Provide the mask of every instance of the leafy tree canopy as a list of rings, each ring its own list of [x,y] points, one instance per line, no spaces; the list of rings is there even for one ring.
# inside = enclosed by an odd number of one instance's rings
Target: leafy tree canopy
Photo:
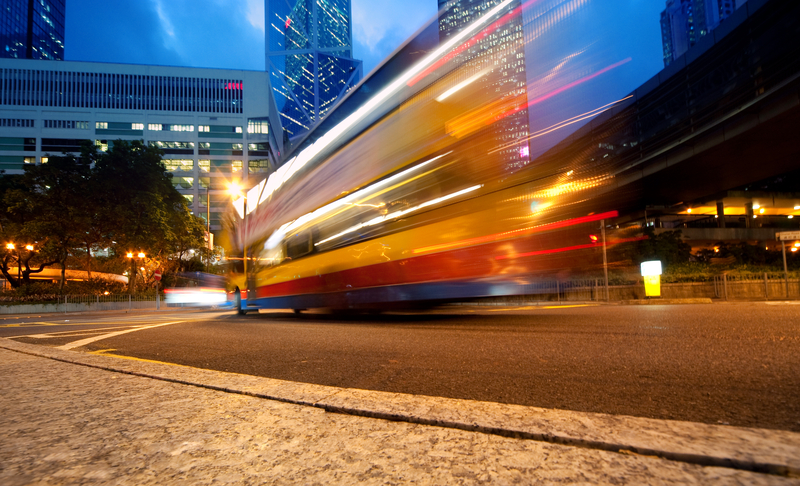
[[[203,249],[204,222],[190,213],[186,200],[172,185],[171,178],[161,159],[163,152],[138,141],[129,142],[118,140],[104,153],[98,153],[96,147],[87,143],[78,155],[68,154],[50,157],[47,164],[25,166],[25,174],[0,177],[0,234],[4,242],[0,251],[0,270],[14,287],[29,283],[31,275],[51,265],[60,264],[63,276],[69,257],[81,257],[90,277],[92,269],[92,252],[102,248],[110,248],[113,254],[123,257],[128,251],[143,252],[163,270],[182,270],[185,255],[192,249]],[[20,263],[16,276],[8,271]],[[136,267],[131,260],[131,270],[135,276]],[[24,249],[29,243],[34,250]],[[13,241],[15,249],[7,247]]]

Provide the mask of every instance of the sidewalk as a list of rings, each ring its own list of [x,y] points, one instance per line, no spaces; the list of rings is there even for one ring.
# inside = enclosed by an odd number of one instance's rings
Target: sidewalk
[[[171,365],[72,352],[0,339],[0,485],[42,484],[378,484],[573,483],[596,484],[800,484],[800,434],[788,432],[540,409],[528,407],[317,386]]]

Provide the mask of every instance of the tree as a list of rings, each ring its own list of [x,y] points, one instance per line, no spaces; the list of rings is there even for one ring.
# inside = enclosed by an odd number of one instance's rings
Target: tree
[[[118,255],[133,251],[144,251],[150,258],[159,259],[163,266],[173,253],[181,254],[191,248],[200,248],[202,244],[202,221],[190,213],[186,199],[173,187],[171,174],[167,172],[161,158],[163,152],[156,147],[146,146],[138,141],[128,142],[117,140],[109,151],[98,158],[95,168],[97,180],[102,184],[97,190],[98,204],[104,220],[112,227],[111,235]],[[132,286],[138,272],[132,258],[130,280]]]
[[[190,250],[203,248],[204,223],[190,213],[186,200],[172,185],[172,179],[161,160],[162,152],[138,141],[128,142],[117,140],[107,153],[99,154],[94,146],[89,144],[83,146],[80,155],[51,156],[47,164],[26,166],[24,175],[0,177],[0,233],[5,241],[0,248],[0,271],[14,287],[30,283],[30,275],[57,263],[61,265],[62,273],[61,285],[63,290],[68,258],[81,257],[91,278],[93,250],[110,247],[116,255],[123,258],[128,251],[145,252],[149,259],[165,270],[168,262],[175,262],[179,271],[185,256]],[[131,258],[131,287],[138,273],[135,263]],[[18,261],[19,277],[13,276],[9,270]],[[23,249],[28,242],[36,242],[33,251]],[[15,244],[13,250],[5,245],[11,242]]]
[[[647,238],[638,242],[635,252],[634,259],[639,263],[650,260],[659,260],[666,266],[676,263],[683,263],[689,261],[691,253],[691,246],[682,240],[682,234],[680,230],[674,231],[667,231],[656,235],[652,228],[645,228],[644,233]]]
[[[0,177],[0,232],[4,240],[0,250],[0,271],[13,288],[30,283],[31,274],[40,273],[47,267],[58,262],[47,257],[52,255],[53,244],[52,240],[38,232],[39,228],[36,223],[38,214],[40,197],[28,184],[26,174]],[[10,270],[12,264],[17,265],[16,277]]]
[[[40,253],[51,262],[58,263],[61,267],[60,289],[63,290],[66,278],[67,260],[74,250],[82,245],[92,225],[91,212],[88,201],[90,193],[87,189],[92,177],[92,157],[79,157],[69,154],[51,157],[47,164],[26,166],[23,183],[30,196],[34,217],[26,223],[26,231],[40,242]]]

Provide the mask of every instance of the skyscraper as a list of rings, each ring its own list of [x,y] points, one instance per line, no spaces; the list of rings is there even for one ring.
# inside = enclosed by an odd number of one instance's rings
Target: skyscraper
[[[685,53],[688,49],[697,43],[699,39],[709,33],[747,1],[745,0],[667,0],[665,9],[661,14],[661,29],[662,35],[663,57],[665,67]]]
[[[487,91],[497,93],[499,100],[516,97],[521,105],[527,106],[527,86],[521,6],[520,0],[516,0],[503,10],[500,16],[512,13],[509,19],[500,27],[482,36],[476,45],[459,54],[461,62],[478,66],[490,65],[494,71],[499,71],[500,76],[484,77],[482,81]],[[527,164],[530,160],[530,152],[527,140],[529,129],[528,108],[522,108],[495,123],[494,128],[497,146],[504,147],[500,153],[509,171],[513,171]],[[439,19],[439,38],[442,43],[500,4],[503,0],[438,0],[438,6],[441,12]]]
[[[62,60],[64,56],[65,8],[65,0],[0,0],[0,57],[11,58]]]
[[[267,32],[266,66],[269,73],[276,105],[284,132],[291,138],[304,134],[325,115],[330,107],[361,79],[361,62],[352,58],[351,0],[267,0],[266,19]]]

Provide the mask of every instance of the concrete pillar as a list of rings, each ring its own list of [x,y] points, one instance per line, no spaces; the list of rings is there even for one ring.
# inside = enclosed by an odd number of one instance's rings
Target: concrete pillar
[[[754,217],[753,203],[748,201],[745,205],[745,212],[746,212],[745,216],[746,228],[751,228],[755,227],[754,220],[753,215]]]
[[[718,221],[717,219],[718,228],[726,228],[725,218],[724,211],[724,201],[720,200],[716,202]]]

